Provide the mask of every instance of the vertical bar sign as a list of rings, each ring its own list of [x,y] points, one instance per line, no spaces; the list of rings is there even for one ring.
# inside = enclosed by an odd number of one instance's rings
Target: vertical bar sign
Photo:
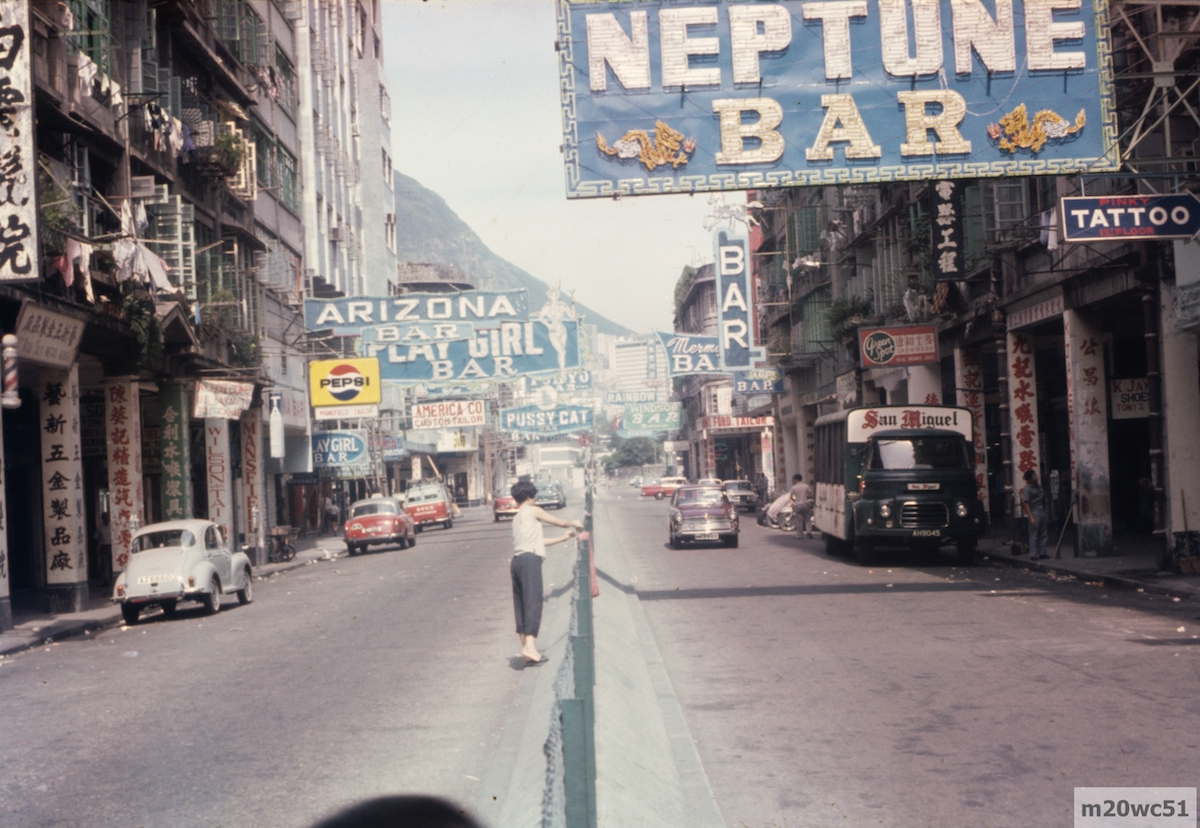
[[[749,242],[745,235],[719,229],[714,235],[720,347],[723,369],[743,369],[752,367],[751,318],[749,283]]]
[[[932,267],[935,280],[960,280],[965,278],[965,239],[963,225],[963,205],[962,184],[957,181],[937,181],[930,189]]]
[[[0,0],[0,135],[0,281],[32,280],[38,277],[37,244],[32,228],[36,227],[36,209],[35,188],[37,177],[33,122],[31,52],[28,0]]]

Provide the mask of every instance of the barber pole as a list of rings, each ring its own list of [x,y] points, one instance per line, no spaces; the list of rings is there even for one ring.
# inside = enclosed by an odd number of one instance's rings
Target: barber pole
[[[0,406],[12,409],[19,408],[21,404],[17,389],[18,375],[18,364],[17,337],[12,334],[6,334],[0,341],[3,347],[1,352],[3,369],[3,392],[0,396]]]

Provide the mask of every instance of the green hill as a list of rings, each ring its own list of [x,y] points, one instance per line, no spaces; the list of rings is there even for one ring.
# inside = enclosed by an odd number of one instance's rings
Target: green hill
[[[547,289],[547,284],[493,253],[469,226],[463,222],[441,197],[411,178],[395,172],[397,253],[399,261],[454,265],[466,279],[474,282],[481,289],[527,288],[532,306],[536,305]],[[633,331],[603,316],[581,303],[576,304],[586,324],[595,325],[600,333],[622,336],[632,335]]]

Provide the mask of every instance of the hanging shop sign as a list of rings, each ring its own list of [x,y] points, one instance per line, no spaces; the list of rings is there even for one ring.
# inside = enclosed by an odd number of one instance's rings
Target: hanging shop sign
[[[331,468],[347,471],[365,469],[370,469],[370,460],[367,431],[362,430],[341,430],[337,431],[314,432],[312,439],[312,464],[314,469]]]
[[[532,375],[526,378],[526,388],[529,393],[536,393],[541,387],[550,387],[560,394],[567,393],[574,393],[592,388],[592,373],[586,369],[567,371],[561,375],[556,372],[549,375],[536,376]]]
[[[376,405],[350,405],[349,406],[319,407],[313,409],[315,420],[322,421],[348,419],[378,419],[380,407]]]
[[[784,381],[782,369],[776,368],[757,368],[747,371],[734,372],[733,393],[739,396],[747,396],[761,394],[784,394]]]
[[[658,391],[653,388],[642,389],[629,391],[614,391],[606,392],[605,397],[605,403],[608,405],[621,405],[632,403],[655,402],[658,397]]]
[[[592,429],[594,421],[592,408],[580,406],[562,406],[549,410],[543,410],[536,406],[525,406],[501,410],[499,429],[506,432],[540,434],[565,434]]]
[[[1110,408],[1112,419],[1132,419],[1149,417],[1149,392],[1148,381],[1144,378],[1110,380]]]
[[[935,281],[964,279],[966,275],[965,258],[965,237],[963,221],[963,182],[947,180],[938,182],[930,187],[929,198],[931,238],[930,258]]]
[[[37,280],[40,276],[37,233],[38,221],[35,187],[38,180],[38,154],[35,141],[31,52],[34,42],[30,25],[30,3],[26,0],[0,0],[0,85],[3,89],[3,116],[0,120],[0,212],[0,281],[20,281]],[[74,270],[72,252],[84,256],[79,242],[67,241],[60,268],[68,288],[73,284]]]
[[[86,324],[83,320],[57,313],[29,302],[24,302],[19,311],[16,328],[18,356],[23,360],[27,360],[51,367],[67,369],[74,363]],[[0,246],[4,234],[0,228]],[[0,135],[4,130],[0,124]],[[4,38],[0,32],[0,42]]]
[[[938,340],[936,327],[932,325],[914,325],[880,328],[859,328],[861,364],[863,368],[886,366],[890,367],[938,362]]]
[[[727,372],[720,366],[721,351],[718,337],[703,336],[687,334],[658,332],[658,337],[667,355],[668,374],[672,377],[699,374],[724,374]]]
[[[504,381],[531,374],[564,373],[569,370],[579,369],[582,363],[578,320],[569,319],[550,322],[532,321],[503,322],[494,328],[477,330],[474,339],[406,345],[395,343],[368,343],[363,346],[367,354],[378,358],[382,380],[400,385],[433,384],[452,384],[483,380]]]
[[[372,358],[342,359],[309,361],[309,380],[310,400],[313,408],[320,408],[379,405],[382,398],[379,360]]]
[[[753,315],[750,303],[752,299],[749,283],[749,241],[745,234],[718,229],[714,234],[716,282],[719,323],[719,336],[722,366],[728,370],[749,368],[752,364],[752,326]]]
[[[624,406],[624,426],[626,430],[648,430],[652,432],[671,431],[681,428],[682,422],[682,404],[677,402],[632,404]]]
[[[707,415],[697,420],[697,430],[703,431],[736,429],[740,430],[765,428],[774,426],[774,417],[770,415],[753,417],[749,416],[717,415]]]
[[[889,181],[1051,174],[1117,169],[1118,162],[1107,2],[1084,0],[1076,4],[1029,0],[990,4],[951,0],[826,3],[791,0],[769,3],[696,0],[654,4],[610,0],[590,3],[559,2],[559,57],[562,94],[567,192],[569,198]]]
[[[192,415],[196,419],[210,418],[219,419],[239,419],[242,413],[250,407],[254,391],[254,383],[206,380],[197,382]]]
[[[332,328],[336,336],[363,336],[366,329],[377,329],[370,334],[378,341],[401,341],[390,338],[410,331],[413,323],[474,323],[480,326],[491,326],[506,320],[524,320],[529,318],[526,290],[520,289],[504,291],[466,291],[458,293],[408,293],[397,296],[349,297],[334,299],[305,299],[305,326],[310,331]],[[377,326],[394,326],[395,332],[382,332]],[[436,328],[428,332],[436,334]]]
[[[412,408],[411,426],[413,430],[455,428],[483,426],[486,421],[487,404],[485,400],[473,400],[428,402],[414,404]]]
[[[1066,197],[1061,200],[1061,210],[1064,242],[1106,241],[1134,238],[1165,239],[1192,239],[1200,230],[1200,199],[1190,193],[1148,196],[1142,195],[1097,198],[1085,197]]]

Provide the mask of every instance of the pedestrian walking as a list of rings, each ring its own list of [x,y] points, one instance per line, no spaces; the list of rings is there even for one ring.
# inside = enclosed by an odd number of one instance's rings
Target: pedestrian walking
[[[793,483],[790,492],[790,499],[795,516],[798,535],[802,533],[806,538],[812,538],[811,523],[813,511],[813,496],[811,488],[808,484],[803,482],[802,474],[795,474],[792,479]]]
[[[511,495],[519,506],[512,523],[514,553],[510,566],[512,580],[516,628],[521,644],[521,654],[527,666],[545,663],[547,659],[537,649],[535,640],[539,632],[543,606],[542,564],[546,554],[546,547],[565,542],[575,536],[575,530],[582,531],[583,525],[578,521],[567,521],[551,516],[534,503],[537,487],[529,480],[521,480],[512,487]],[[544,539],[541,523],[570,529],[567,534],[557,538]]]
[[[1028,536],[1030,556],[1031,560],[1050,558],[1046,551],[1047,541],[1047,527],[1048,521],[1046,492],[1039,486],[1036,470],[1030,469],[1024,473],[1025,486],[1021,490],[1022,509],[1029,522]]]
[[[323,510],[325,522],[325,531],[332,532],[336,534],[339,521],[339,509],[328,493],[323,500]]]

